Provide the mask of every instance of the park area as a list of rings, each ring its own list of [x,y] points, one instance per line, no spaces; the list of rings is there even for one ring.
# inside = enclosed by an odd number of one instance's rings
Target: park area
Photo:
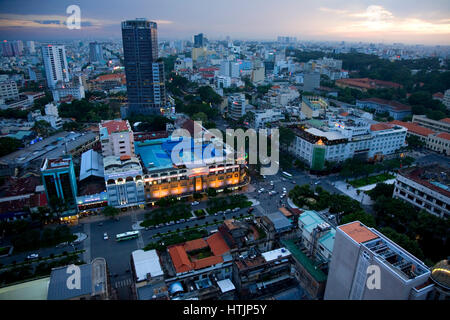
[[[191,211],[188,205],[184,204],[177,204],[168,208],[162,207],[158,208],[152,211],[145,214],[145,220],[141,224],[142,227],[156,226],[162,223],[165,223],[173,221],[177,221],[181,219],[188,219],[192,216]]]
[[[359,188],[368,185],[376,184],[382,182],[387,181],[385,180],[395,179],[395,176],[391,174],[387,173],[377,174],[379,175],[370,176],[350,181],[348,183],[355,188]]]
[[[213,198],[209,199],[207,203],[208,210],[209,214],[214,214],[220,211],[224,211],[228,209],[240,208],[244,208],[252,206],[252,202],[248,200],[247,196],[242,194],[236,194],[238,195],[233,195],[225,197]]]

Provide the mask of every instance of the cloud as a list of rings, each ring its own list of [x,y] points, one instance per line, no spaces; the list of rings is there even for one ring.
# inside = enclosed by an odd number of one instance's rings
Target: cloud
[[[0,14],[0,27],[11,27],[34,28],[65,28],[68,16],[50,15],[29,15],[7,14]],[[82,16],[81,19],[81,25],[85,27],[96,28],[115,24],[119,23],[115,21],[94,19],[90,18],[86,18]]]
[[[450,34],[450,19],[444,19],[429,21],[418,18],[408,17],[404,18],[396,17],[393,13],[382,6],[376,5],[370,5],[363,11],[352,11],[328,8],[318,8],[323,12],[331,12],[335,13],[338,20],[335,24],[332,32],[337,33],[344,33],[347,35],[359,36],[363,34],[382,32],[386,33],[410,35],[417,34],[441,35]]]

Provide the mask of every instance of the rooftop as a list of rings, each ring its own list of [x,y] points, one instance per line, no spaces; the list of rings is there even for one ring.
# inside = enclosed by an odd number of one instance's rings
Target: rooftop
[[[156,250],[142,251],[144,250],[137,250],[132,252],[132,256],[137,279],[138,283],[140,281],[146,280],[149,273],[152,278],[160,276],[164,274],[162,270],[158,254],[157,254]]]
[[[278,211],[270,214],[267,214],[266,217],[272,222],[274,226],[277,231],[281,231],[285,229],[293,227],[292,226],[292,222],[281,213],[281,212]]]
[[[361,243],[369,241],[377,238],[379,237],[368,228],[358,221],[356,221],[340,226],[338,226],[339,229],[345,233],[355,241],[358,243]]]
[[[96,152],[91,149],[82,154],[81,158],[80,177],[80,181],[90,176],[94,176],[104,178],[103,158]]]
[[[395,121],[391,121],[390,124],[394,124],[402,126],[406,128],[410,132],[426,137],[431,134],[432,134],[436,133],[432,130],[421,126],[411,122],[405,122],[397,120],[393,120]]]
[[[264,252],[261,254],[264,258],[266,262],[270,262],[278,259],[288,257],[291,255],[290,251],[283,247],[282,248],[278,248],[270,251]]]
[[[299,224],[301,223],[303,225],[303,229],[307,231],[310,234],[312,234],[315,228],[323,225],[327,222],[319,216],[317,212],[310,210],[308,211],[304,211],[299,217]],[[326,248],[329,253],[333,251],[334,242],[336,231],[334,227],[330,227],[328,231],[324,232],[320,237],[318,242]]]
[[[49,276],[41,279],[29,281],[5,287],[0,288],[0,300],[47,300],[47,297],[50,279]]]
[[[106,129],[108,135],[112,134],[112,133],[129,131],[129,124],[127,120],[111,120],[107,121],[102,121],[102,123],[100,123],[100,134],[102,135],[104,129]]]
[[[169,246],[168,251],[177,273],[182,273],[205,268],[224,262],[223,255],[230,251],[230,249],[219,233],[215,233],[205,240],[203,239],[196,239],[180,244]],[[206,248],[210,248],[212,255],[198,259],[188,254],[190,252]]]
[[[281,240],[282,244],[290,251],[292,255],[298,262],[302,264],[302,265],[315,280],[319,282],[324,282],[327,280],[327,276],[311,259],[306,256],[295,243],[294,241],[285,239],[286,240]]]
[[[441,165],[434,164],[422,167],[413,167],[400,170],[399,173],[400,175],[409,179],[428,188],[437,192],[447,197],[450,197],[450,168],[441,166]]]

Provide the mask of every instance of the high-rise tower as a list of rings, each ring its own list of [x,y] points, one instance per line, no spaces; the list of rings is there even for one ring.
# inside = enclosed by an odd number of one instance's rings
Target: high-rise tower
[[[122,22],[122,33],[124,56],[124,62],[126,77],[129,106],[129,113],[142,114],[150,114],[159,113],[162,108],[166,107],[167,101],[164,77],[164,64],[158,58],[157,23],[143,19],[137,19]]]

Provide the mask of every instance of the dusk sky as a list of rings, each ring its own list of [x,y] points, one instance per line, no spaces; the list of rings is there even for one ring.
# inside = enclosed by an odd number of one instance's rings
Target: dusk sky
[[[223,39],[227,36],[236,39],[274,40],[279,35],[294,36],[301,40],[321,40],[379,42],[391,43],[393,42],[450,45],[450,0],[427,0],[363,1],[359,0],[333,1],[321,0],[313,1],[291,0],[110,0],[85,0],[81,1],[51,0],[0,0],[0,33],[2,39],[43,40],[82,39],[104,39],[121,37],[120,22],[127,19],[144,18],[158,22],[159,39],[191,39],[193,34],[203,32],[210,39]],[[66,8],[74,3],[81,8],[82,30],[69,30],[64,25],[67,18]]]

